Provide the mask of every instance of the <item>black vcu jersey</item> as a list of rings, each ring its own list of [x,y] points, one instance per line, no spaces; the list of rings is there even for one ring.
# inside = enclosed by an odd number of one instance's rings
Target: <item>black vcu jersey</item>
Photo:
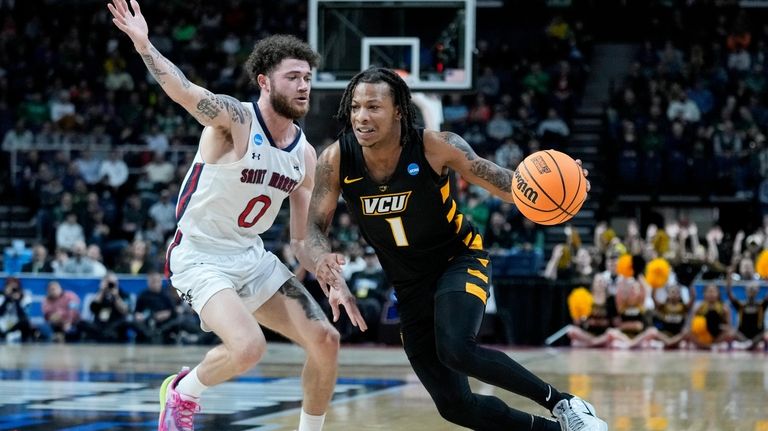
[[[468,250],[482,250],[482,239],[473,226],[458,210],[456,201],[451,197],[449,178],[434,172],[424,154],[423,129],[414,130],[402,150],[396,169],[388,182],[379,184],[368,176],[362,150],[353,132],[347,132],[340,138],[340,181],[342,194],[365,239],[376,251],[385,272],[395,287],[399,298],[404,299],[421,285],[434,281],[444,270],[452,258]]]

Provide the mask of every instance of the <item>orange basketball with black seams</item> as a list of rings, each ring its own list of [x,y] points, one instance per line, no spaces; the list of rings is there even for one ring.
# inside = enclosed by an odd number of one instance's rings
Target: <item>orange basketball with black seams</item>
[[[587,181],[583,174],[581,167],[568,155],[554,150],[542,150],[531,154],[522,161],[515,172],[512,187],[516,206],[526,218],[536,223],[544,225],[555,225],[571,219],[579,210],[586,199],[587,193]]]

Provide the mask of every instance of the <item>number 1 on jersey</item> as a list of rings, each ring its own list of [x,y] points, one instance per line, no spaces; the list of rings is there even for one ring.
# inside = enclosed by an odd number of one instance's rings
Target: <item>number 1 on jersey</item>
[[[392,218],[387,218],[385,219],[389,224],[392,231],[393,235],[396,245],[400,247],[404,247],[409,245],[406,235],[403,223],[401,217],[394,217]]]

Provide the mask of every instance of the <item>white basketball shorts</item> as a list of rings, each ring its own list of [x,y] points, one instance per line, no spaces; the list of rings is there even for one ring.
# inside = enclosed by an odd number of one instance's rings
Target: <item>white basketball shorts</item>
[[[183,299],[187,301],[198,315],[211,297],[223,289],[234,289],[243,300],[249,311],[254,312],[277,292],[280,287],[294,275],[273,253],[267,251],[262,247],[253,247],[235,254],[212,254],[201,251],[188,241],[182,239],[178,245],[172,246],[168,254],[171,286],[177,290]],[[210,332],[210,330],[201,319],[201,326],[203,330]]]

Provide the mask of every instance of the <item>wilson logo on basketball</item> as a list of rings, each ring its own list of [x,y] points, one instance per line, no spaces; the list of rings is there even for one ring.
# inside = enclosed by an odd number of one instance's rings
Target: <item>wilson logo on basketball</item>
[[[521,192],[523,196],[532,203],[535,204],[538,197],[538,192],[534,189],[529,186],[527,182],[517,170],[514,176],[516,183],[516,188]]]
[[[533,157],[531,161],[534,165],[537,170],[540,174],[549,173],[551,172],[543,157],[539,156],[535,156],[537,157]]]
[[[411,193],[410,191],[407,192],[387,195],[369,196],[362,196],[361,198],[363,213],[365,215],[382,215],[402,212],[407,208],[408,200]]]

